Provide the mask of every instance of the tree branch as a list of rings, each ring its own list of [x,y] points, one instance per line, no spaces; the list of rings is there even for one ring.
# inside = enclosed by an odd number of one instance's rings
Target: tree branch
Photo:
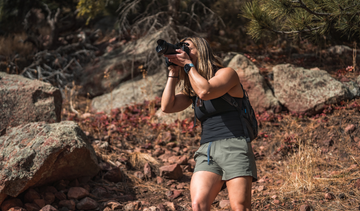
[[[320,13],[313,11],[308,7],[306,5],[302,0],[297,0],[299,1],[292,1],[292,3],[298,3],[301,5],[296,5],[293,7],[301,8],[305,9],[305,10],[314,15],[321,16],[329,16],[333,14],[329,13]]]
[[[315,31],[321,28],[323,28],[323,26],[318,26],[320,27],[317,27],[309,29],[305,29],[298,31],[279,31],[272,29],[268,27],[265,27],[266,29],[274,32],[280,34],[295,34],[304,32],[308,32]]]

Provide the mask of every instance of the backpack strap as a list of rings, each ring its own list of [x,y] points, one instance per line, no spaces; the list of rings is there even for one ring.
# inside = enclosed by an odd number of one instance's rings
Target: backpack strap
[[[227,93],[221,97],[227,102],[233,106],[238,110],[240,117],[241,122],[243,126],[243,130],[245,134],[246,140],[247,142],[251,142],[251,141],[245,121],[243,117],[243,112],[247,112],[245,108],[243,111],[235,99]],[[244,96],[242,100],[246,100],[247,96],[245,93],[245,91],[243,88]],[[241,86],[242,88],[242,85]]]

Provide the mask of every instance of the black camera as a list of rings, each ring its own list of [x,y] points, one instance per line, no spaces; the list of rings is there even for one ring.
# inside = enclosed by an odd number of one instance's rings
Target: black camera
[[[156,48],[158,55],[161,55],[166,54],[164,55],[173,54],[177,54],[176,49],[181,49],[187,53],[189,56],[190,50],[188,47],[189,44],[184,42],[180,42],[174,45],[174,44],[167,43],[165,40],[159,39],[157,42],[158,46]],[[169,67],[170,65],[174,65],[177,66],[177,65],[173,63],[168,61],[168,58],[165,58],[166,66]]]

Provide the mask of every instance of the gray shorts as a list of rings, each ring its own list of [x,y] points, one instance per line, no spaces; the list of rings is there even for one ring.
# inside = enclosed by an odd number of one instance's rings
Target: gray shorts
[[[252,150],[251,143],[247,143],[244,137],[240,137],[238,138],[231,138],[219,140],[209,143],[202,144],[199,148],[194,155],[194,159],[196,162],[194,172],[201,171],[207,171],[215,173],[222,176],[222,180],[229,180],[236,177],[245,176],[253,176],[253,182],[257,181],[257,171],[256,167],[255,158]]]

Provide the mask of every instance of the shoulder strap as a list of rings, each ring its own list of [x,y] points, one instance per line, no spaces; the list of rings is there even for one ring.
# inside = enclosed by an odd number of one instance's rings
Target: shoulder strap
[[[249,142],[251,141],[248,131],[247,126],[246,128],[246,123],[243,117],[243,111],[235,99],[227,93],[226,94],[222,96],[222,100],[223,99],[227,102],[233,106],[238,110],[240,117],[240,118],[243,128],[244,134],[245,132],[246,141]],[[243,100],[247,100],[244,98],[248,98],[247,97],[245,93],[245,91],[243,88],[244,95]],[[241,86],[242,88],[242,85]]]

